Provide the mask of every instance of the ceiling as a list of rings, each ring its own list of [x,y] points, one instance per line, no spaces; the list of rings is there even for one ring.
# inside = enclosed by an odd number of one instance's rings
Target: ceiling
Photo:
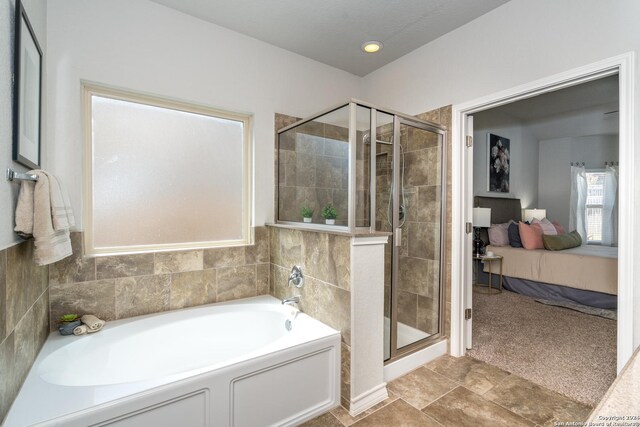
[[[493,109],[527,121],[534,121],[579,110],[608,108],[613,104],[617,104],[619,100],[618,74],[572,86],[501,106]],[[612,109],[617,110],[617,106]]]
[[[474,125],[481,127],[488,122],[497,125],[491,118],[496,113],[505,114],[507,118],[512,117],[527,127],[532,134],[539,140],[596,135],[613,135],[618,134],[619,122],[618,108],[619,104],[619,96],[618,75],[613,75],[533,97],[474,114],[475,120]],[[509,126],[512,121],[508,120],[500,125]]]
[[[151,0],[168,7],[343,70],[359,76],[363,76],[393,61],[423,45],[471,21],[508,1],[504,0],[406,0],[400,1],[380,0]],[[377,40],[384,44],[383,50],[375,54],[366,54],[361,51],[361,45],[368,40]]]

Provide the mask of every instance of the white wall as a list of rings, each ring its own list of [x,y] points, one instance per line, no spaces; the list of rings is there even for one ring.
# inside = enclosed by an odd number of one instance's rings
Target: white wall
[[[540,168],[538,188],[538,206],[546,209],[548,218],[559,221],[569,232],[571,182],[570,175],[570,162],[584,162],[587,169],[603,169],[605,161],[618,161],[618,135],[595,135],[589,136],[550,139],[540,141],[539,162]]]
[[[473,153],[474,196],[519,198],[523,208],[536,207],[538,194],[538,142],[527,126],[520,120],[505,113],[493,110],[489,110],[474,115],[474,142]],[[492,133],[510,139],[510,193],[487,192],[488,156],[487,133]]]
[[[364,78],[364,99],[402,111],[415,114],[445,105],[466,102],[523,84],[632,51],[636,52],[636,69],[640,40],[640,27],[637,20],[640,15],[640,1],[634,0],[603,1],[599,0],[513,0],[399,59]],[[634,79],[635,90],[633,95],[636,108],[640,108],[640,74],[636,72]],[[640,186],[635,186],[631,209],[640,212]],[[634,348],[640,345],[640,316],[636,316],[634,327]],[[640,115],[636,114],[634,120],[634,141],[640,141]],[[636,233],[631,238],[635,245],[634,250],[640,252],[640,227],[636,227]],[[640,285],[635,282],[634,306],[640,307]],[[640,167],[640,148],[636,147],[632,161]],[[640,278],[640,263],[635,263],[633,277]]]
[[[80,80],[87,80],[137,91],[209,105],[217,108],[254,114],[255,166],[255,222],[260,224],[273,219],[274,112],[306,116],[353,97],[359,97],[361,78],[145,0],[49,0],[48,26],[49,30],[48,80],[49,84],[49,166],[68,186],[76,218],[81,217],[82,199],[82,137]],[[184,171],[187,176],[184,185],[197,178],[196,171]]]
[[[0,183],[0,250],[21,241],[13,231],[15,224],[14,215],[19,186],[18,184],[6,182],[4,178],[5,168],[10,167],[19,171],[25,171],[26,168],[12,161],[13,131],[13,90],[12,77],[14,68],[15,0],[0,1],[0,109],[1,113],[0,118],[0,168],[2,176]],[[23,0],[23,4],[35,33],[42,51],[46,58],[47,42],[47,28],[46,23],[47,5],[46,0]],[[43,119],[42,124],[43,152],[46,145],[46,82],[43,80]],[[43,62],[43,71],[46,76],[46,64]],[[46,162],[45,156],[42,162]]]

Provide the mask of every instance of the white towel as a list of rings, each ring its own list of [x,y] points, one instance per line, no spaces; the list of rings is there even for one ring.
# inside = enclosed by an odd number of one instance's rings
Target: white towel
[[[104,326],[105,322],[105,321],[102,320],[93,315],[84,315],[81,317],[81,321],[89,328],[89,333],[91,333],[99,331]]]
[[[68,229],[73,226],[75,226],[75,219],[71,209],[68,195],[59,178],[45,171],[41,171],[49,177],[50,197],[51,204],[50,206],[53,225],[54,230],[57,231]]]
[[[69,207],[65,203],[65,197],[57,178],[49,179],[49,174],[40,170],[35,170],[28,173],[38,176],[38,181],[22,181],[16,212],[16,224],[15,231],[23,237],[34,236],[35,246],[34,258],[38,265],[47,265],[60,260],[72,254],[71,243],[69,233],[69,227],[75,224],[74,218]],[[56,224],[58,228],[54,227],[54,219]]]
[[[73,329],[73,334],[77,336],[83,335],[89,333],[89,329],[86,324],[81,324]]]

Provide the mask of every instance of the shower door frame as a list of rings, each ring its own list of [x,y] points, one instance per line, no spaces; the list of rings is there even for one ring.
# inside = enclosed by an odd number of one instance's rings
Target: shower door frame
[[[439,125],[403,115],[394,114],[393,177],[392,183],[393,197],[392,234],[391,238],[392,250],[392,273],[390,295],[390,357],[384,361],[385,365],[396,361],[410,354],[423,349],[434,343],[439,341],[445,336],[443,332],[445,321],[444,317],[445,291],[444,275],[446,271],[446,245],[447,173],[447,140],[446,129]],[[440,197],[440,225],[439,229],[440,237],[439,275],[438,318],[438,332],[428,337],[399,348],[397,341],[398,305],[399,265],[401,242],[401,231],[399,214],[401,183],[400,170],[400,150],[401,124],[437,134],[441,137],[440,148],[440,164],[441,168],[440,177],[441,192]]]
[[[398,263],[400,246],[396,246],[396,229],[399,222],[399,190],[393,192],[393,216],[391,238],[388,244],[392,244],[392,272],[390,296],[390,357],[383,362],[386,365],[438,342],[445,338],[444,329],[445,321],[444,316],[446,259],[447,159],[447,142],[446,127],[386,108],[381,108],[373,104],[352,98],[348,101],[323,110],[276,131],[276,168],[280,168],[279,149],[280,134],[324,115],[345,107],[349,107],[348,167],[349,171],[348,194],[348,220],[346,226],[316,224],[279,220],[279,200],[280,196],[279,171],[276,169],[276,194],[274,210],[276,224],[288,225],[300,229],[359,235],[386,233],[376,230],[376,167],[377,111],[393,116],[393,175],[391,189],[395,191],[400,179],[400,146],[394,142],[400,141],[400,128],[402,124],[438,134],[441,138],[441,151],[440,160],[441,164],[440,183],[441,187],[440,204],[440,260],[438,322],[438,333],[398,349],[397,344],[397,309],[399,276]],[[358,105],[370,109],[370,180],[369,187],[370,219],[368,227],[357,227],[355,211],[357,201],[356,182],[356,149],[357,131],[356,126]]]

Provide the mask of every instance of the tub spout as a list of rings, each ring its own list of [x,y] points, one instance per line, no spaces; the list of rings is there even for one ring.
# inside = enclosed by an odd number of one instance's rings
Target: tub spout
[[[293,296],[295,297],[291,297],[283,299],[281,303],[284,305],[287,304],[299,303],[300,301],[300,296]]]

